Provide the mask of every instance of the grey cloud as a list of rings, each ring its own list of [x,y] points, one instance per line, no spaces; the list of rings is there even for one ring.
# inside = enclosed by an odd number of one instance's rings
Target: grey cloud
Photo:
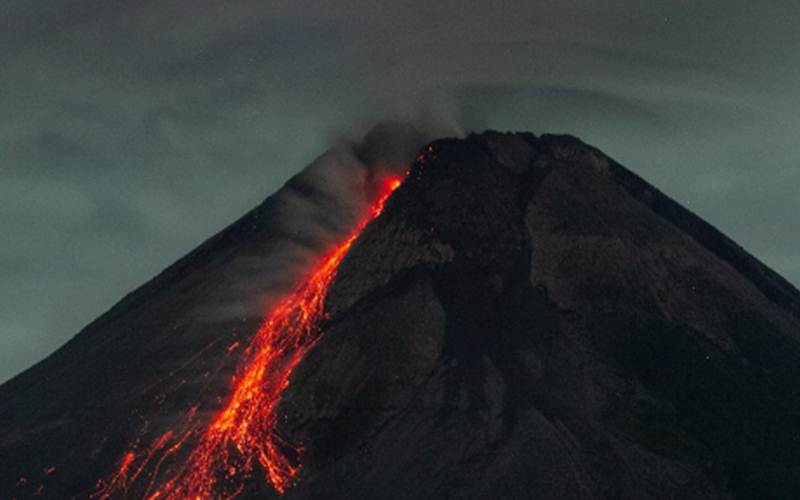
[[[794,0],[661,2],[583,0],[579,2],[418,2],[302,1],[291,2],[180,0],[129,2],[121,0],[11,0],[0,4],[0,231],[6,238],[0,250],[0,352],[15,353],[0,360],[2,380],[57,347],[116,300],[264,198],[341,138],[357,139],[379,120],[411,121],[431,136],[458,134],[485,127],[573,133],[604,150],[713,223],[797,284],[800,280],[797,262],[800,158],[795,132],[800,128],[800,49],[796,31],[800,4]],[[331,231],[336,219],[321,222]]]

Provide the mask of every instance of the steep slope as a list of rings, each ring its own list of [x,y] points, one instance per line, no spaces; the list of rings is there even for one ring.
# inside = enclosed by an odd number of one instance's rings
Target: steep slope
[[[327,296],[321,336],[295,368],[277,411],[279,435],[301,448],[298,477],[283,498],[796,498],[800,493],[800,293],[720,233],[598,151],[571,137],[487,133],[460,140],[435,141],[423,151],[403,184],[343,258]],[[50,358],[0,388],[0,491],[23,498],[37,491],[50,498],[83,497],[95,490],[96,480],[112,476],[133,442],[145,453],[165,430],[179,426],[191,410],[199,425],[209,421],[226,400],[241,344],[253,336],[262,318],[246,307],[241,314],[207,317],[207,311],[235,299],[274,285],[275,269],[265,265],[249,275],[254,288],[237,289],[241,263],[272,255],[281,244],[280,203],[273,198],[116,306]],[[260,473],[239,479],[241,497],[276,497],[276,491]],[[142,496],[149,485],[135,485],[116,496]]]

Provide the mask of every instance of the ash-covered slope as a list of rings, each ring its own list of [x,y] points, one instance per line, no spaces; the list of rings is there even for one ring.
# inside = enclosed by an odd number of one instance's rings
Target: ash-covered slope
[[[570,137],[487,133],[461,140],[441,140],[427,147],[380,217],[367,227],[345,258],[329,293],[324,334],[296,369],[279,407],[281,435],[302,447],[300,477],[284,498],[797,498],[800,494],[800,292],[714,229],[599,152]],[[251,336],[260,318],[248,313],[203,317],[239,281],[241,263],[277,252],[282,231],[270,221],[280,215],[280,202],[269,201],[114,308],[49,359],[0,388],[0,491],[8,497],[40,494],[54,499],[88,495],[97,479],[111,472],[131,442],[148,442],[198,404],[199,419],[208,419],[227,393],[237,351],[229,347]],[[247,481],[241,497],[275,497],[275,491],[258,475]],[[269,281],[275,270],[267,266],[251,276],[253,282]]]

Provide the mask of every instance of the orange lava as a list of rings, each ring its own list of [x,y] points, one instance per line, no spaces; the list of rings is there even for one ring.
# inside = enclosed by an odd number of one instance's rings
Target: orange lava
[[[123,457],[115,474],[107,481],[100,481],[93,498],[127,497],[132,485],[146,468],[150,482],[144,494],[147,499],[234,498],[244,490],[244,479],[260,472],[281,495],[298,475],[300,449],[281,438],[276,431],[277,415],[276,410],[282,391],[288,387],[291,373],[321,334],[319,325],[325,314],[324,305],[330,285],[343,258],[368,223],[380,215],[389,197],[400,185],[401,179],[393,178],[388,181],[372,206],[348,237],[323,258],[306,279],[272,308],[243,352],[237,372],[232,382],[232,392],[226,403],[204,430],[200,428],[195,443],[185,463],[175,468],[170,477],[155,486],[161,465],[168,456],[174,455],[195,431],[191,429],[176,433],[171,431],[161,436],[139,455],[129,450]],[[235,350],[239,343],[233,343],[227,352]],[[190,413],[190,419],[194,417],[194,408]]]

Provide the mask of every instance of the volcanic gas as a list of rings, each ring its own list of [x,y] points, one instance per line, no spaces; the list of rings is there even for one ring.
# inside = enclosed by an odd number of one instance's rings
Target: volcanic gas
[[[143,450],[128,450],[121,458],[116,471],[109,479],[99,481],[92,498],[104,499],[127,495],[140,480],[148,483],[136,487],[147,499],[220,498],[234,498],[243,491],[247,479],[259,472],[282,495],[299,473],[301,448],[288,442],[279,435],[276,429],[278,418],[276,411],[282,392],[287,388],[293,370],[322,334],[320,323],[325,316],[324,306],[328,290],[340,264],[348,251],[367,225],[381,214],[389,197],[401,184],[402,178],[395,176],[384,180],[375,200],[350,234],[321,259],[304,280],[269,310],[257,331],[243,351],[236,373],[231,383],[231,392],[225,404],[204,428],[196,426],[196,407],[190,408],[184,429],[164,433]],[[166,459],[177,455],[189,442],[194,444],[183,464],[177,464],[162,477],[161,470]],[[228,348],[232,352],[239,345],[233,344]]]

